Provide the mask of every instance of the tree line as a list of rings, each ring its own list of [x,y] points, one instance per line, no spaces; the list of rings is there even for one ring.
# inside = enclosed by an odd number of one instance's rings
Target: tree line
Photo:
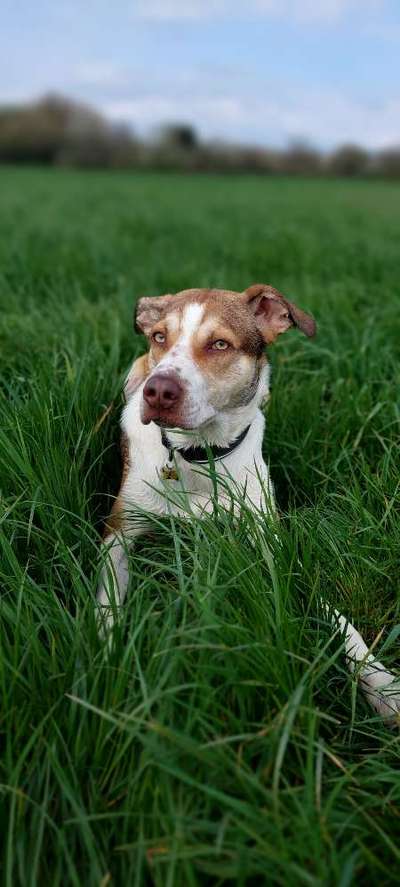
[[[247,172],[270,174],[361,176],[400,177],[400,146],[373,152],[355,144],[342,145],[326,155],[305,142],[298,141],[281,150],[276,149],[232,144],[221,140],[202,141],[192,126],[178,123],[162,127],[153,138],[146,141],[141,139],[126,125],[114,125],[93,109],[83,104],[58,95],[48,95],[35,102],[23,105],[0,107],[0,163],[41,164],[82,168],[139,169],[156,169],[192,171]]]

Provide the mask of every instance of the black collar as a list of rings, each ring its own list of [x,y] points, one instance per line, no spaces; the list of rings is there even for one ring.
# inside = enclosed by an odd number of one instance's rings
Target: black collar
[[[163,446],[168,449],[169,459],[172,463],[174,453],[178,453],[186,462],[190,463],[207,464],[209,460],[209,454],[214,461],[218,461],[227,456],[235,450],[245,438],[250,428],[249,424],[236,439],[226,447],[210,446],[206,447],[198,446],[194,446],[183,449],[172,445],[168,439],[164,428],[161,428],[161,439]]]

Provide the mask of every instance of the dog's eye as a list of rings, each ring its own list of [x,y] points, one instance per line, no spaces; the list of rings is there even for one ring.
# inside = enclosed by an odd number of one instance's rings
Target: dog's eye
[[[155,332],[153,335],[153,339],[156,343],[160,344],[164,344],[166,339],[165,334],[161,332]]]
[[[229,348],[229,344],[226,340],[219,339],[214,342],[213,342],[211,346],[212,350],[221,350],[219,351],[225,350]]]

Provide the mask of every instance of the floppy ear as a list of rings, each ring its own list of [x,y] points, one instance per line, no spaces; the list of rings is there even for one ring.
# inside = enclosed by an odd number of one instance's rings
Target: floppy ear
[[[274,342],[278,335],[284,332],[292,326],[297,326],[307,337],[315,336],[316,326],[314,319],[284,297],[280,292],[270,285],[256,284],[247,289],[244,294],[245,300],[255,316],[258,328],[266,344]]]
[[[171,295],[164,295],[166,296],[150,297],[142,297],[137,304],[136,310],[135,329],[148,335],[151,329],[159,319],[163,310],[166,306],[167,301],[171,299]]]

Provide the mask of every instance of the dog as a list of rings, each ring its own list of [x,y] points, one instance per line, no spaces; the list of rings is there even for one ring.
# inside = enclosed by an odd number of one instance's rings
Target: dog
[[[135,537],[147,530],[145,515],[188,514],[188,510],[199,516],[212,511],[215,478],[220,479],[218,486],[219,501],[230,507],[231,501],[227,487],[231,481],[243,494],[249,506],[270,516],[275,514],[274,492],[268,468],[261,454],[265,420],[260,407],[269,395],[270,368],[264,349],[293,326],[310,338],[317,332],[314,319],[270,285],[254,284],[242,292],[217,289],[190,289],[174,294],[141,298],[137,307],[136,326],[149,340],[149,352],[134,362],[125,383],[125,406],[122,417],[122,446],[123,470],[120,490],[107,521],[103,545],[105,553],[97,597],[98,614],[103,633],[109,633],[119,606],[123,605],[128,585],[129,548]],[[350,669],[357,677],[372,707],[390,724],[400,723],[400,689],[394,677],[369,651],[360,634],[341,614],[323,604],[323,609],[331,624],[343,634],[346,657]],[[185,490],[185,509],[173,493],[177,490]],[[213,466],[213,477],[200,466]],[[133,521],[132,510],[140,515]]]

